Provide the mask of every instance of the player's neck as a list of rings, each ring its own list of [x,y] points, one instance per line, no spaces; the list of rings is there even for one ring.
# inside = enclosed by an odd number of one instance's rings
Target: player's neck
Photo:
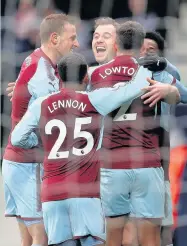
[[[135,57],[136,56],[136,52],[132,50],[120,51],[121,50],[117,51],[117,56],[130,56]]]
[[[57,56],[56,52],[55,52],[50,48],[46,47],[48,46],[42,45],[41,48],[43,52],[44,52],[46,56],[48,56],[51,61],[54,65],[57,65],[58,60],[58,56]]]
[[[81,84],[73,82],[66,82],[64,85],[65,88],[77,91],[84,91],[85,89],[84,84]]]

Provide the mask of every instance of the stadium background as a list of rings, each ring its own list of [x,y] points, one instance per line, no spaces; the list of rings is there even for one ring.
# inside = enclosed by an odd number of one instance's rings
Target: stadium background
[[[95,63],[91,48],[94,19],[100,16],[108,16],[123,21],[127,19],[131,19],[139,21],[145,26],[146,30],[152,30],[157,29],[165,39],[167,46],[165,54],[168,60],[178,68],[181,75],[181,80],[187,85],[187,15],[187,0],[23,0],[19,1],[13,0],[1,0],[1,155],[5,147],[10,129],[10,120],[11,104],[6,96],[6,89],[8,81],[15,81],[21,65],[26,56],[36,47],[40,45],[38,34],[39,25],[43,17],[48,14],[61,12],[70,13],[76,15],[80,20],[78,27],[78,37],[81,47],[79,51],[85,55],[89,64],[92,65]],[[14,219],[4,219],[3,213],[4,207],[2,181],[0,187],[0,246],[19,246],[19,236]],[[175,132],[175,128],[173,131],[172,146],[175,147],[178,145],[187,143],[187,106],[179,105],[175,110],[175,115],[177,118],[177,126],[180,131]],[[182,216],[183,225],[187,225],[187,214]],[[187,207],[187,202],[183,198],[181,208]],[[186,189],[187,194],[187,185],[185,185]]]

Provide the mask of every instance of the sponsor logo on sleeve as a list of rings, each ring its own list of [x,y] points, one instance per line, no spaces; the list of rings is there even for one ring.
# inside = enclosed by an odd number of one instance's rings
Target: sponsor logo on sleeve
[[[31,56],[28,56],[25,60],[25,65],[26,67],[30,66],[30,65],[32,61],[32,60]]]

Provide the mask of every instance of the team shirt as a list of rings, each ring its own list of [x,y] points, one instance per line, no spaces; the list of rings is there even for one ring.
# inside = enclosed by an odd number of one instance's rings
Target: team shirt
[[[59,92],[53,95],[36,100],[29,108],[22,120],[16,126],[11,137],[12,144],[24,148],[32,148],[38,144],[36,139],[30,134],[37,129],[39,129],[44,151],[44,175],[42,185],[42,202],[49,201],[60,200],[73,197],[99,197],[99,173],[100,165],[97,151],[100,138],[100,127],[102,118],[125,102],[139,96],[143,93],[141,89],[149,84],[146,80],[148,73],[141,73],[142,68],[140,68],[139,83],[133,80],[128,83],[118,83],[110,88],[102,88],[89,93],[83,92],[77,92],[67,89],[63,89]]]
[[[39,97],[44,96],[59,91],[61,84],[56,67],[40,48],[34,51],[31,55],[26,58],[22,65],[20,73],[17,80],[13,95],[12,104],[12,111],[11,115],[12,123],[12,131],[15,126],[21,119],[25,113],[28,107],[33,101]],[[9,138],[7,146],[5,150],[4,159],[16,162],[24,163],[28,163],[41,162],[41,154],[39,148],[27,149],[27,150],[20,148],[12,146]],[[32,133],[34,139],[35,133]]]
[[[161,110],[165,110],[161,108],[161,104],[157,104],[156,107],[151,108],[147,105],[143,104],[141,97],[128,101],[110,115],[110,117],[106,117],[104,121],[104,133],[102,145],[102,152],[100,150],[101,166],[106,168],[123,169],[157,167],[161,167],[161,161],[162,157],[160,151],[160,147],[165,143],[161,143],[164,136],[164,130],[161,126],[161,123],[165,124],[163,118],[160,118]],[[91,89],[96,89],[102,87],[111,86],[117,82],[127,82],[131,80],[137,81],[135,84],[140,83],[139,74],[142,73],[142,74],[146,73],[148,77],[152,78],[152,73],[148,74],[147,69],[143,68],[141,70],[136,60],[130,56],[117,56],[115,59],[108,63],[98,67],[90,73]],[[175,82],[172,76],[165,72],[155,74],[154,78],[159,81],[171,84]]]

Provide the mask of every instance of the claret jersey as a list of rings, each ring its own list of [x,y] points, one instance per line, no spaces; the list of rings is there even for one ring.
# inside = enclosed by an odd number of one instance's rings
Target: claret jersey
[[[103,117],[117,108],[123,103],[128,101],[142,94],[142,88],[148,85],[145,76],[140,78],[141,82],[137,86],[133,80],[128,83],[119,83],[112,87],[99,89],[89,93],[83,92],[77,92],[67,89],[63,89],[59,92],[44,98],[40,98],[31,105],[25,115],[12,132],[11,141],[13,145],[26,148],[33,148],[37,143],[36,139],[30,134],[37,129],[39,130],[44,150],[44,176],[42,184],[42,201],[60,200],[72,197],[99,197],[99,168],[100,168],[97,150],[99,146],[101,121]]]
[[[26,58],[22,65],[20,73],[17,79],[16,84],[13,95],[12,104],[12,111],[11,115],[12,123],[12,131],[15,126],[21,119],[25,113],[29,105],[35,100],[39,97],[47,95],[58,91],[62,86],[62,84],[58,74],[56,66],[52,62],[44,53],[41,48],[39,48]],[[12,146],[9,138],[8,144],[5,150],[4,159],[20,163],[28,163],[41,162],[41,153],[37,147],[28,150]]]
[[[106,117],[104,123],[104,132],[101,155],[101,165],[106,168],[123,169],[137,168],[154,167],[161,167],[160,140],[160,135],[162,130],[160,127],[160,105],[158,104],[152,108],[144,104],[140,97],[128,101],[110,115],[110,117]],[[114,85],[118,82],[124,82],[135,81],[135,84],[141,83],[141,76],[152,78],[152,73],[145,68],[139,66],[135,59],[130,56],[117,56],[115,59],[108,63],[100,66],[93,70],[90,75],[91,87],[93,89]],[[156,76],[156,79],[164,83],[173,83],[173,77],[166,72],[162,72]]]

